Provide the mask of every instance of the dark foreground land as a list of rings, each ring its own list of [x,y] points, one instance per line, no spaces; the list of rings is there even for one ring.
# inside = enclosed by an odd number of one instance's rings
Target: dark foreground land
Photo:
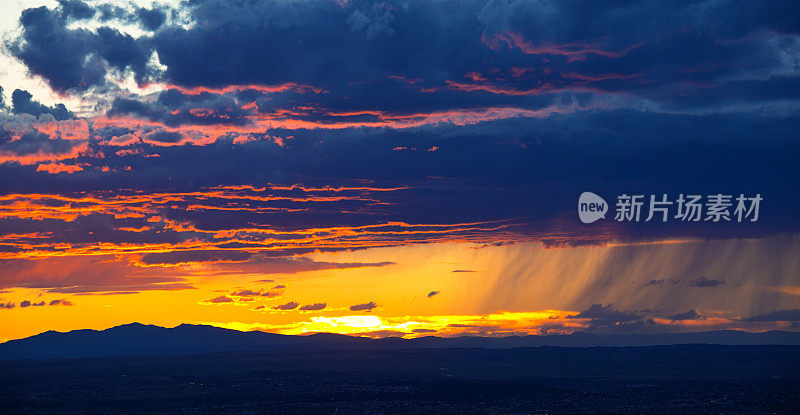
[[[0,413],[316,413],[733,413],[800,413],[800,346],[736,346],[684,345],[674,346],[599,348],[536,347],[498,350],[478,349],[444,349],[250,352],[192,355],[50,360],[0,361]]]

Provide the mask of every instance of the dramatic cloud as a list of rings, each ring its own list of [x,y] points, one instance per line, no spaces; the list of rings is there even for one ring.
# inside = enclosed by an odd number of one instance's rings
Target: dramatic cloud
[[[95,10],[82,0],[59,0],[59,2],[63,16],[67,18],[78,19],[89,19],[95,15]]]
[[[72,118],[73,114],[67,110],[64,104],[58,104],[53,107],[47,107],[33,100],[32,99],[32,95],[27,91],[16,89],[12,95],[12,112],[19,114],[30,114],[38,117],[40,114],[50,114],[57,120],[64,120]]]
[[[148,30],[153,31],[159,29],[166,19],[166,10],[155,7],[151,9],[143,8],[138,8],[136,11],[136,16],[143,27]]]
[[[605,306],[601,304],[593,304],[591,307],[575,315],[568,316],[567,318],[576,319],[589,319],[591,327],[602,328],[612,328],[635,322],[640,323],[641,317],[633,313],[616,310],[609,304]]]
[[[47,295],[110,295],[146,292],[152,296],[199,288],[220,295],[201,304],[266,302],[282,295],[287,279],[298,299],[325,298],[331,305],[289,303],[287,310],[327,305],[315,318],[342,311],[358,300],[303,293],[305,273],[371,275],[402,273],[440,247],[463,243],[476,249],[468,255],[496,255],[485,262],[458,259],[428,268],[432,279],[412,288],[417,295],[459,294],[435,278],[440,272],[464,284],[483,284],[473,306],[484,310],[569,309],[569,315],[534,323],[539,333],[585,330],[647,330],[675,326],[758,323],[768,310],[793,308],[797,252],[800,107],[800,34],[795,3],[783,0],[751,3],[709,0],[678,4],[660,0],[643,3],[490,1],[194,1],[153,4],[63,0],[13,16],[2,46],[32,79],[16,79],[14,67],[3,77],[6,96],[0,91],[0,178],[0,210],[0,289],[12,289],[16,303],[27,297],[15,290],[36,289]],[[683,221],[675,217],[678,194],[760,196],[759,221]],[[618,195],[667,196],[671,202],[668,222],[614,220]],[[606,218],[589,226],[578,222],[574,201],[584,191],[593,191],[610,205]],[[484,323],[469,320],[461,332],[479,335],[514,335],[514,322]],[[381,299],[380,312],[410,314],[376,291],[363,297]],[[372,333],[404,332],[400,325],[369,327]],[[376,313],[329,325],[363,324]],[[378,306],[372,302],[348,307],[351,311],[372,311]],[[590,247],[588,255],[566,254],[565,247]],[[426,306],[454,307],[457,301],[426,301]],[[421,249],[413,258],[392,256],[405,249]],[[209,281],[230,281],[206,290]],[[270,311],[273,305],[246,307]],[[220,313],[244,307],[218,307]]]
[[[308,1],[277,3],[262,0],[236,3],[214,1],[185,3],[182,10],[189,21],[169,21],[170,10],[163,7],[127,9],[65,1],[57,8],[27,9],[20,18],[21,36],[8,42],[9,51],[59,91],[79,91],[106,86],[112,73],[129,73],[142,85],[156,80],[184,88],[205,88],[207,93],[235,85],[313,85],[320,96],[312,107],[335,109],[334,114],[354,113],[368,120],[382,110],[407,113],[451,107],[470,108],[496,105],[541,108],[568,94],[637,94],[658,102],[686,107],[689,97],[700,101],[734,90],[745,100],[765,95],[751,83],[795,77],[798,71],[785,52],[798,50],[797,31],[788,3],[777,1],[748,6],[733,2],[705,2],[677,6],[669,2],[588,5],[548,1],[538,3],[469,1],[453,4],[431,1],[404,3],[361,1],[346,2]],[[115,23],[135,22],[149,32],[133,36],[116,30]],[[95,30],[75,26],[72,22],[98,17],[100,24]],[[320,63],[337,71],[319,71]],[[302,110],[310,105],[297,105],[292,111]],[[680,87],[681,95],[667,93]],[[264,101],[253,100],[260,109]]]
[[[684,313],[677,313],[670,317],[672,321],[695,320],[701,319],[702,315],[698,313],[693,309],[691,309]]]
[[[66,139],[61,137],[52,137],[35,129],[26,129],[23,123],[19,131],[7,130],[6,127],[14,127],[8,124],[0,125],[0,165],[4,162],[15,162],[22,165],[29,165],[45,161],[56,161],[76,158],[89,149],[87,143],[77,140]],[[3,124],[1,118],[0,114],[0,124]],[[24,123],[30,119],[23,119]]]
[[[57,91],[77,90],[82,91],[91,87],[103,85],[108,71],[113,70],[121,72],[131,69],[140,83],[148,80],[152,71],[148,66],[151,53],[144,39],[138,39],[107,26],[103,26],[94,31],[81,28],[68,28],[72,18],[88,18],[89,12],[74,12],[79,9],[69,6],[78,2],[71,2],[55,10],[44,7],[24,10],[19,20],[22,28],[22,36],[6,44],[11,53],[24,63],[32,73],[44,77]]]

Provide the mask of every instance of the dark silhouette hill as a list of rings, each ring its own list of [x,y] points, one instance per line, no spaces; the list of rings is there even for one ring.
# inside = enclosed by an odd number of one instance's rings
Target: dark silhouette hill
[[[67,332],[48,331],[37,335],[0,344],[0,360],[172,355],[228,352],[294,350],[334,350],[475,348],[496,349],[545,346],[584,347],[647,346],[689,344],[746,345],[800,345],[800,332],[771,331],[756,333],[728,330],[690,333],[638,334],[604,334],[576,333],[569,335],[493,337],[467,337],[445,338],[432,336],[413,339],[390,338],[374,339],[326,333],[299,336],[275,334],[256,331],[246,332],[209,326],[184,324],[171,328],[133,323],[98,331],[86,329]]]

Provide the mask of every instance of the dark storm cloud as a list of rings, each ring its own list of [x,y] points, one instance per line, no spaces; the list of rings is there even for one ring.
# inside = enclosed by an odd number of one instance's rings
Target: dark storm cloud
[[[568,316],[568,318],[595,319],[600,319],[613,322],[626,322],[635,320],[639,317],[636,314],[617,310],[615,310],[611,304],[604,306],[601,304],[592,304],[589,309],[583,311],[576,315]]]
[[[35,101],[30,93],[24,90],[16,89],[12,94],[11,108],[0,106],[0,164],[7,162],[17,162],[23,165],[28,165],[40,162],[75,158],[90,151],[89,138],[80,127],[86,125],[86,120],[71,117],[75,115],[60,103],[50,107]]]
[[[61,10],[63,18],[78,20],[83,19],[88,19],[94,16],[95,10],[88,4],[81,0],[58,0]]]
[[[742,321],[753,322],[763,322],[786,321],[800,321],[800,309],[786,309],[782,310],[777,310],[769,313],[753,316],[746,318],[742,319]]]
[[[590,308],[576,315],[566,317],[568,318],[578,318],[589,319],[589,325],[585,330],[589,332],[612,333],[624,333],[648,331],[659,327],[654,319],[636,313],[618,310],[614,309],[612,305],[603,306],[600,304],[593,304]]]
[[[23,133],[17,140],[11,133],[0,126],[0,153],[10,154],[13,155],[24,164],[31,164],[27,159],[35,160],[40,157],[44,159],[65,157],[72,158],[74,150],[82,145],[80,141],[57,138],[52,138],[48,135],[34,130]]]
[[[156,7],[151,9],[143,8],[138,8],[136,11],[136,16],[143,27],[148,30],[154,31],[160,28],[164,23],[167,17],[165,9]]]
[[[475,6],[471,4],[452,8],[453,22],[448,24],[440,13],[428,13],[422,7],[412,6],[401,7],[355,2],[342,7],[333,2],[278,3],[262,1],[244,3],[202,2],[192,9],[195,27],[187,29],[173,27],[165,28],[154,37],[153,43],[167,68],[167,76],[175,82],[184,85],[214,85],[298,82],[328,85],[355,79],[357,72],[362,80],[386,76],[398,69],[424,68],[430,64],[421,65],[424,56],[439,64],[454,53],[452,49],[446,56],[437,57],[434,52],[446,52],[462,35],[454,26],[474,18]],[[438,37],[442,45],[431,51],[430,36]],[[338,70],[332,71],[318,71],[319,62]],[[473,38],[478,34],[473,20]],[[218,70],[207,70],[211,66],[216,66]],[[284,65],[272,65],[278,60]],[[185,51],[179,59],[179,50]],[[233,66],[229,62],[242,62]],[[301,55],[298,46],[304,51]]]
[[[10,52],[27,66],[29,71],[46,79],[53,88],[61,92],[69,90],[83,91],[91,87],[104,84],[108,67],[122,72],[132,70],[138,81],[144,82],[150,77],[151,72],[147,65],[151,52],[144,39],[136,39],[107,26],[100,27],[95,31],[79,28],[72,29],[68,28],[74,8],[70,5],[81,3],[70,2],[57,9],[50,9],[43,7],[28,9],[23,12],[19,20],[22,30],[21,37],[8,42],[7,46]]]
[[[370,302],[362,304],[353,305],[349,307],[350,312],[351,311],[365,311],[369,312],[377,307],[376,303],[375,303],[371,301]]]
[[[673,321],[695,320],[702,319],[702,315],[694,310],[695,309],[691,309],[684,313],[677,313],[669,318]]]
[[[12,111],[17,114],[22,113],[30,114],[36,116],[45,113],[53,115],[56,120],[63,120],[71,118],[73,115],[64,105],[60,103],[52,107],[45,106],[32,99],[32,95],[28,91],[16,89],[12,94]]]
[[[541,8],[519,3],[465,2],[454,5],[438,2],[423,2],[394,6],[385,3],[353,2],[341,6],[331,2],[272,3],[259,1],[235,4],[212,1],[195,3],[188,9],[196,22],[189,28],[167,26],[152,37],[129,41],[106,39],[120,53],[99,55],[116,69],[132,68],[141,82],[157,75],[140,58],[155,51],[166,66],[165,80],[184,86],[226,87],[232,84],[310,84],[323,89],[324,93],[305,94],[292,90],[262,95],[251,89],[236,93],[201,93],[190,99],[173,88],[161,93],[157,102],[133,104],[137,98],[117,98],[109,114],[134,114],[170,125],[244,124],[246,113],[240,106],[253,102],[261,115],[290,110],[294,118],[324,123],[340,121],[377,121],[381,116],[369,110],[392,114],[444,111],[455,108],[512,107],[536,110],[558,103],[612,93],[616,106],[662,105],[681,110],[715,108],[725,101],[754,102],[795,98],[798,87],[797,68],[785,57],[800,48],[786,21],[793,19],[774,12],[775,5],[760,5],[755,14],[736,5],[678,8],[666,3],[627,6],[595,5],[588,14],[577,11],[584,6],[546,2]],[[627,37],[618,35],[619,20],[666,14],[656,25],[636,21]],[[572,22],[541,33],[520,22],[520,16],[533,21]],[[686,14],[703,16],[717,23],[711,32],[703,19],[685,19]],[[571,26],[583,24],[586,19],[593,19],[592,30],[569,30]],[[642,103],[620,92],[634,93],[651,100]],[[83,33],[88,37],[112,34],[111,30]],[[220,99],[216,105],[200,105],[196,100]],[[319,71],[321,62],[337,71]],[[723,8],[734,9],[709,15]],[[67,31],[73,38],[80,32]]]
[[[721,286],[726,284],[726,282],[721,280],[711,279],[701,276],[691,281],[691,286],[695,287],[712,288]]]
[[[617,310],[610,304],[604,306],[601,304],[593,304],[592,306],[576,315],[567,316],[567,318],[574,319],[590,319],[590,326],[593,328],[610,328],[619,327],[623,325],[629,326],[643,323],[641,317],[634,313]]]
[[[131,98],[116,98],[108,112],[108,116],[130,115],[138,118],[160,122],[169,127],[175,127],[188,124],[195,125],[242,125],[246,123],[245,112],[240,108],[241,104],[232,96],[206,93],[195,96],[184,96],[172,90],[168,90],[159,94],[159,99],[155,102],[146,102]]]
[[[216,85],[261,83],[308,82],[325,86],[355,79],[371,81],[393,75],[426,81],[463,80],[466,73],[531,67],[537,76],[543,67],[557,67],[556,73],[577,72],[588,76],[612,73],[627,75],[645,74],[646,81],[681,72],[685,78],[714,79],[730,74],[728,70],[744,71],[767,63],[776,66],[779,56],[750,42],[729,43],[755,32],[797,33],[798,12],[783,12],[793,9],[788,2],[765,2],[753,7],[730,2],[689,4],[678,7],[669,2],[625,5],[605,3],[588,4],[572,2],[471,2],[447,3],[431,1],[397,4],[356,1],[341,6],[333,2],[278,3],[259,1],[236,4],[212,1],[197,3],[191,12],[196,25],[188,29],[171,27],[154,36],[153,43],[167,69],[167,77],[182,85]],[[338,70],[318,71],[319,61]],[[283,65],[271,65],[274,60],[287,63]],[[730,65],[706,65],[721,61]],[[690,67],[705,68],[687,72]]]
[[[71,220],[0,219],[6,233],[54,232],[53,240],[82,246],[104,242],[152,243],[215,242],[212,232],[247,226],[280,230],[374,225],[394,221],[419,224],[514,220],[513,226],[488,232],[457,232],[448,235],[404,233],[399,226],[372,237],[371,243],[425,242],[450,237],[536,238],[553,247],[684,235],[703,238],[752,237],[799,230],[795,177],[800,176],[797,105],[797,9],[778,1],[748,5],[726,2],[620,4],[555,2],[417,2],[396,5],[371,2],[189,2],[185,10],[194,23],[180,27],[172,25],[170,10],[152,13],[65,0],[58,9],[28,9],[21,17],[21,38],[9,41],[9,51],[59,91],[81,91],[105,84],[109,70],[132,71],[140,82],[156,80],[175,85],[155,95],[109,96],[109,116],[147,121],[145,128],[130,124],[104,125],[102,117],[89,121],[92,140],[65,140],[34,129],[15,129],[29,114],[9,115],[0,134],[0,173],[0,193],[89,192],[119,195],[122,188],[142,191],[205,191],[220,184],[353,185],[369,178],[370,186],[410,188],[381,194],[364,192],[348,200],[247,200],[185,196],[147,206],[164,219],[199,229],[178,231],[145,218],[92,215]],[[759,223],[695,223],[578,225],[573,210],[576,196],[589,188],[611,202],[621,193],[760,193],[765,200]],[[202,144],[168,146],[193,140],[190,126],[243,127],[262,117],[319,123],[376,122],[393,115],[491,107],[539,110],[552,106],[553,112],[490,121],[436,122],[410,128],[288,129],[265,125],[242,142],[234,132]],[[145,254],[143,264],[249,260],[241,269],[263,273],[381,265],[320,263],[177,251],[169,254]],[[63,119],[67,108],[43,106],[20,91],[14,110]],[[38,162],[49,157],[81,164],[82,170],[73,174],[36,173]],[[113,20],[133,19],[156,32],[135,38],[114,30]],[[258,248],[259,234],[242,232],[221,249]],[[93,17],[107,22],[101,30],[84,29],[73,21]],[[271,245],[274,257],[311,252],[315,245],[281,250]],[[158,75],[145,63],[156,50],[167,71]],[[308,196],[297,191],[264,190],[257,197]],[[275,92],[249,87],[225,88],[235,84],[284,85]],[[81,286],[102,288],[93,272]],[[224,273],[239,265],[218,264],[214,270]],[[647,286],[673,285],[672,280],[656,280]],[[3,246],[0,250],[21,252],[24,246]],[[112,287],[123,285],[111,271]],[[508,242],[483,239],[482,245]]]
[[[568,234],[551,240],[559,244],[577,235],[593,242],[615,236],[632,239],[681,235],[707,237],[757,236],[800,229],[794,207],[800,202],[797,192],[788,192],[800,170],[795,160],[800,148],[790,132],[800,128],[796,119],[722,115],[691,116],[623,111],[592,111],[537,119],[512,119],[465,126],[441,125],[402,130],[368,129],[336,131],[280,130],[271,132],[287,139],[285,149],[265,140],[236,145],[224,140],[204,146],[158,147],[159,157],[128,156],[124,161],[107,149],[103,159],[83,159],[97,167],[73,174],[41,180],[31,177],[32,167],[0,165],[0,174],[18,179],[0,182],[3,193],[106,191],[127,188],[155,191],[169,187],[198,190],[223,183],[262,186],[266,183],[334,185],[351,185],[368,176],[376,187],[410,186],[403,190],[362,195],[366,200],[305,201],[273,200],[268,201],[189,197],[159,206],[159,214],[173,221],[188,222],[203,230],[223,230],[249,223],[287,230],[309,227],[358,226],[398,219],[408,223],[452,223],[518,218],[527,225],[514,228],[522,233],[550,238],[551,221],[569,215],[574,218],[573,206],[576,196],[590,188],[613,204],[614,196],[624,193],[669,193],[674,200],[678,193],[760,193],[764,198],[761,217],[757,223],[721,223],[615,224],[606,228],[579,226],[574,219],[558,226]],[[62,224],[31,221],[17,224],[17,233],[34,228],[44,231],[63,228],[65,239],[90,238],[83,230],[92,229],[94,240],[178,241],[189,237],[212,238],[201,234],[154,228],[147,232],[109,232],[109,224],[136,228],[149,225],[144,219],[98,219]],[[52,139],[40,132],[25,133],[16,141],[8,130],[0,138],[0,150],[21,156],[41,152],[70,156],[80,141]],[[302,196],[301,191],[263,191],[254,196]],[[436,146],[439,151],[391,151],[398,145],[427,149]],[[116,170],[102,174],[96,169],[107,164]],[[273,213],[253,209],[292,209]],[[209,209],[187,209],[202,202]],[[421,238],[425,236],[407,235],[402,238]],[[133,174],[121,168],[131,165]]]
[[[109,3],[100,3],[93,6],[96,13],[97,20],[103,23],[122,23],[137,24],[144,29],[150,31],[156,31],[165,24],[169,16],[173,11],[166,7],[154,3],[151,8],[137,7],[132,3],[128,3],[126,8],[118,5]]]
[[[9,49],[35,73],[46,78],[57,90],[81,90],[103,83],[107,67],[132,71],[140,83],[157,77],[181,86],[276,85],[291,83],[315,86],[327,91],[317,105],[339,109],[372,108],[392,111],[400,110],[507,105],[538,108],[553,100],[532,98],[542,93],[603,93],[634,92],[659,101],[681,103],[688,97],[725,88],[728,83],[782,79],[796,85],[797,68],[786,56],[797,51],[798,13],[789,1],[772,1],[749,5],[733,2],[701,2],[679,5],[664,1],[632,4],[567,2],[422,1],[407,3],[360,1],[343,2],[323,1],[277,2],[262,0],[245,2],[200,1],[184,4],[192,25],[171,25],[166,8],[137,9],[132,13],[117,7],[97,4],[101,20],[109,24],[94,31],[66,27],[71,20],[90,16],[86,4],[77,1],[63,2],[58,9],[27,9],[21,17],[22,38],[10,41]],[[135,39],[112,28],[111,19],[136,22],[153,33]],[[166,70],[160,74],[146,63],[155,51]],[[748,93],[742,88],[739,98],[756,99],[764,88],[751,87]]]
[[[106,3],[96,5],[95,9],[97,10],[97,17],[100,22],[107,23],[111,20],[125,21],[129,19],[130,13],[125,9],[119,6]]]

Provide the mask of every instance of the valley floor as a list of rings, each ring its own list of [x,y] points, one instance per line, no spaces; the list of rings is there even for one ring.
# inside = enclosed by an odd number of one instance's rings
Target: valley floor
[[[608,348],[566,348],[550,347],[497,350],[473,349],[268,352],[149,357],[54,360],[0,361],[0,412],[12,414],[39,413],[314,413],[748,413],[800,413],[800,346],[725,346],[689,345],[683,346]]]

